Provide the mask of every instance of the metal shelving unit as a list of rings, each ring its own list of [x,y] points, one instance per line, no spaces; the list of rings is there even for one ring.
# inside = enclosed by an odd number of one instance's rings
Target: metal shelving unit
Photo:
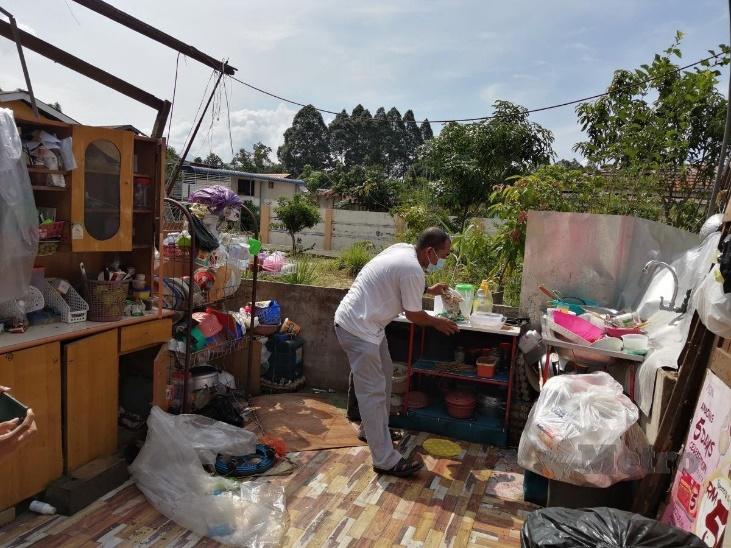
[[[175,371],[183,372],[182,402],[179,411],[190,412],[189,389],[190,369],[197,365],[222,358],[243,348],[248,340],[248,363],[252,362],[253,346],[252,341],[255,335],[252,329],[248,329],[243,337],[233,337],[225,330],[203,349],[194,350],[192,313],[209,307],[226,308],[227,301],[233,297],[243,280],[243,271],[224,265],[220,266],[213,283],[203,290],[195,280],[196,271],[206,268],[196,263],[197,245],[194,231],[189,229],[193,224],[192,215],[185,203],[166,197],[163,202],[163,211],[160,235],[160,283],[164,286],[163,297],[164,308],[176,311],[182,316],[175,325],[183,324],[185,333],[185,352],[171,351],[169,376]],[[171,232],[181,232],[187,228],[190,234],[190,248],[170,250],[161,245]],[[254,254],[252,279],[251,302],[256,303],[258,257]],[[242,212],[250,216],[255,226],[254,237],[258,239],[258,218],[243,204]]]

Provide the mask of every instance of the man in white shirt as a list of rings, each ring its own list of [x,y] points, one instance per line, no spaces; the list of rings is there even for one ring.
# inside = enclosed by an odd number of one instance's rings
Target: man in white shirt
[[[422,297],[425,292],[439,296],[448,288],[447,284],[437,284],[427,289],[425,273],[441,269],[451,250],[451,240],[443,230],[433,227],[426,230],[419,236],[415,245],[401,243],[390,246],[371,260],[361,271],[336,311],[335,318],[336,335],[348,358],[353,375],[353,381],[364,433],[372,455],[373,467],[376,472],[404,477],[416,474],[422,466],[422,462],[408,461],[393,447],[388,426],[393,368],[385,335],[385,327],[402,312],[416,325],[432,327],[445,334],[452,335],[458,331],[457,324],[445,318],[431,316],[422,310]]]

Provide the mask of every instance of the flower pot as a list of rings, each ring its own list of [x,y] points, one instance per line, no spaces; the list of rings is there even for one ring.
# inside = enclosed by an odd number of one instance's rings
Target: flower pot
[[[476,405],[476,398],[472,393],[461,391],[454,391],[447,394],[445,398],[447,409],[447,413],[454,418],[464,419],[471,418],[474,412]]]

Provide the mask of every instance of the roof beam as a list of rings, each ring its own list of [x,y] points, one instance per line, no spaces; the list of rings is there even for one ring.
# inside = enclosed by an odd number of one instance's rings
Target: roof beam
[[[24,31],[18,29],[19,36],[22,46],[38,53],[54,61],[113,89],[150,107],[158,111],[164,110],[166,102],[139,88],[48,43]],[[14,41],[13,27],[7,22],[0,20],[0,35]]]
[[[101,0],[72,0],[110,19],[173,49],[214,69],[223,72],[228,75],[233,75],[237,69],[191,46],[152,26]]]

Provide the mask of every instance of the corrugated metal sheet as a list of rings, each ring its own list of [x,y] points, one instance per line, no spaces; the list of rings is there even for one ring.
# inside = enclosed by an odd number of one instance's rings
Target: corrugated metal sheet
[[[234,177],[260,181],[286,182],[298,185],[304,185],[305,181],[298,179],[294,179],[282,177],[282,174],[260,174],[227,169],[220,169],[195,165],[183,164],[182,171],[186,174],[191,174],[192,176],[205,177],[207,181],[213,178],[227,178]]]

